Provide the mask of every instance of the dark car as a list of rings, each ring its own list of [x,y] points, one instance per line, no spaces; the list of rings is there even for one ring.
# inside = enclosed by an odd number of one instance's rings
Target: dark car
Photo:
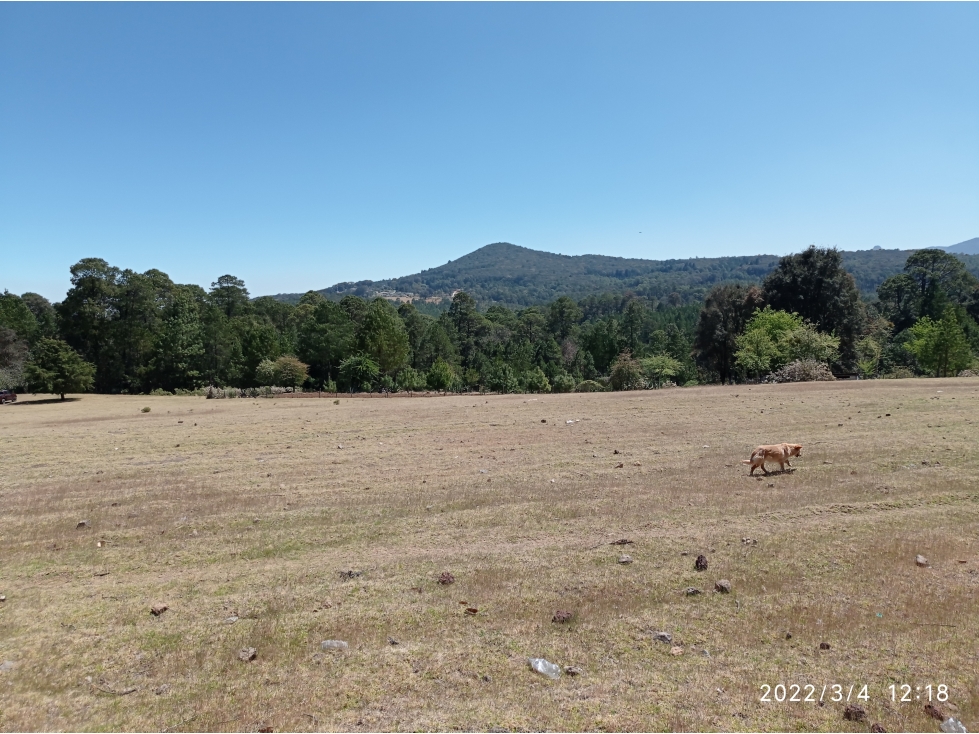
[[[4,389],[5,390],[0,390],[0,404],[17,401],[17,395],[13,391]]]

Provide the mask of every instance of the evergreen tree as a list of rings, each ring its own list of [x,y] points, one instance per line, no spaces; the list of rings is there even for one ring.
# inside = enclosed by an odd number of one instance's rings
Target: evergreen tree
[[[42,338],[33,347],[30,361],[24,369],[24,378],[28,388],[34,392],[39,392],[59,394],[63,401],[67,393],[87,392],[93,387],[95,366],[85,361],[65,341]]]

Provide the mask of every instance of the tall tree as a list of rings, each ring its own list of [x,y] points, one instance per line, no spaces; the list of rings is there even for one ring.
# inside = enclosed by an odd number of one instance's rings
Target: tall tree
[[[249,294],[244,282],[240,279],[231,275],[222,275],[216,281],[211,283],[211,288],[209,295],[212,302],[217,307],[230,319],[242,315],[248,311],[249,301]]]
[[[60,340],[41,338],[33,348],[31,360],[24,369],[24,377],[29,389],[35,392],[58,393],[63,401],[66,393],[86,392],[91,389],[94,381],[95,367],[81,358],[68,344]]]
[[[112,332],[113,322],[118,315],[116,299],[121,270],[111,266],[104,260],[97,258],[85,258],[70,268],[72,286],[63,301],[55,307],[58,312],[62,335],[66,342],[80,354],[83,359],[94,364],[96,369],[94,387],[97,392],[113,392],[119,389],[113,377],[117,371],[115,362],[116,352]]]
[[[736,339],[743,332],[748,321],[756,309],[762,307],[763,295],[759,288],[737,284],[717,286],[709,294],[701,311],[695,331],[693,348],[698,362],[702,368],[717,374],[722,383],[733,381],[735,374],[735,364],[737,348]]]
[[[863,309],[854,277],[844,269],[841,253],[836,248],[824,249],[811,246],[801,253],[781,258],[778,265],[764,280],[763,287],[766,302],[776,309],[798,314],[804,319],[814,324],[822,331],[835,334],[840,340],[841,361],[848,366],[854,365],[856,360],[855,345],[860,333],[863,321]]]
[[[403,323],[394,309],[385,299],[377,298],[367,308],[358,333],[358,346],[362,352],[368,355],[377,363],[382,374],[393,376],[398,370],[407,365],[410,352],[408,335]]]

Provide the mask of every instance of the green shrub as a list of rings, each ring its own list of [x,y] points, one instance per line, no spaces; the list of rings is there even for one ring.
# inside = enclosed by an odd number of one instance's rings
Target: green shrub
[[[559,393],[569,393],[575,390],[575,382],[574,378],[566,374],[559,374],[554,377],[551,383],[552,392]]]
[[[152,409],[148,406],[146,406],[141,409],[142,414],[143,413],[149,413],[151,410]]]
[[[582,393],[595,392],[600,392],[605,391],[605,388],[597,382],[592,380],[584,380],[575,387],[574,392]]]
[[[151,391],[148,395],[155,396],[173,396],[172,392],[165,390],[161,388],[158,388]]]

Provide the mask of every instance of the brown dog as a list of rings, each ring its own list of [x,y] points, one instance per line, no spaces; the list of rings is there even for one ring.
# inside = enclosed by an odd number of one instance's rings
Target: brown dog
[[[782,444],[758,446],[752,453],[750,460],[742,460],[742,464],[751,464],[749,475],[753,475],[754,469],[761,467],[764,473],[768,475],[765,465],[766,461],[778,462],[783,472],[786,465],[791,466],[788,459],[794,456],[801,457],[802,445],[796,444],[782,443]]]

